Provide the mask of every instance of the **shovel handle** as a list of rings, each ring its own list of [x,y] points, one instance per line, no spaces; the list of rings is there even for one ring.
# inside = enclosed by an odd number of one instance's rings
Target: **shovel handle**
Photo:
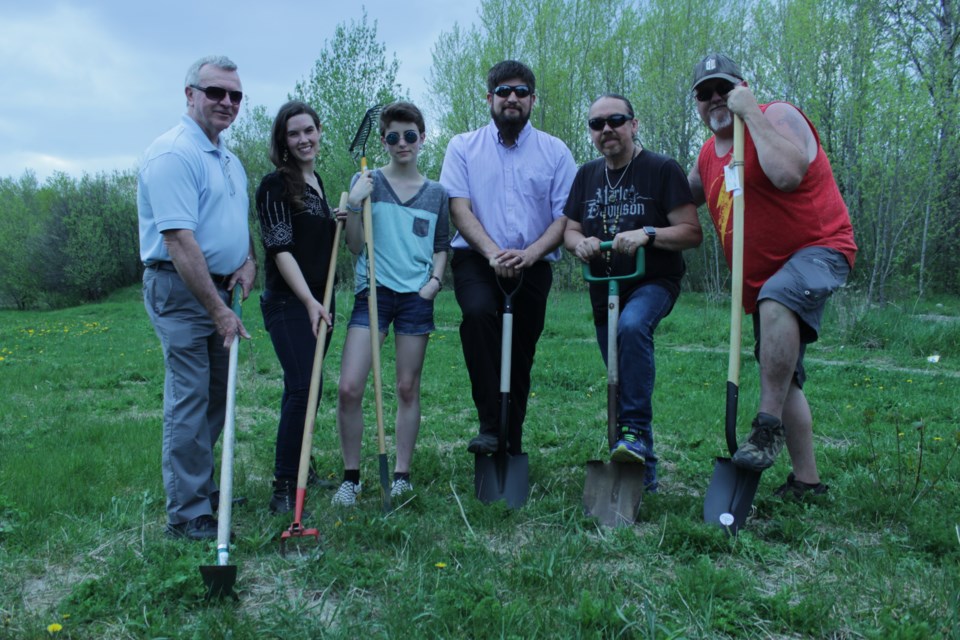
[[[740,189],[733,196],[733,209],[731,306],[730,327],[730,349],[728,365],[727,396],[725,431],[728,449],[733,456],[737,449],[736,427],[737,417],[741,346],[744,236],[744,199],[743,195],[744,175],[744,123],[740,116],[734,115],[734,149],[732,165],[737,173]]]

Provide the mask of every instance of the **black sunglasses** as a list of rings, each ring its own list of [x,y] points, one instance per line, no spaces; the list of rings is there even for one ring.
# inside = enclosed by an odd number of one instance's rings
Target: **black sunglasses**
[[[516,86],[506,85],[499,85],[493,90],[493,94],[501,98],[505,98],[509,97],[511,93],[515,93],[518,99],[522,99],[527,97],[532,93],[529,87],[526,85],[521,84]]]
[[[408,144],[414,144],[420,137],[418,132],[413,130],[408,130],[403,133],[403,140]],[[399,143],[401,134],[397,132],[389,132],[384,139],[388,145],[393,146]]]
[[[633,117],[625,114],[615,114],[604,118],[602,117],[592,118],[588,120],[588,124],[589,128],[595,131],[602,131],[607,124],[613,129],[619,128],[633,119]]]
[[[216,102],[220,102],[228,95],[232,104],[241,104],[243,97],[243,92],[238,90],[228,90],[221,87],[210,86],[208,87],[202,87],[195,85],[190,85],[192,88],[203,92],[209,100]]]
[[[735,84],[727,80],[721,80],[714,84],[710,84],[696,89],[695,91],[696,99],[700,102],[706,102],[710,100],[715,92],[719,93],[721,96],[725,96],[734,88]]]

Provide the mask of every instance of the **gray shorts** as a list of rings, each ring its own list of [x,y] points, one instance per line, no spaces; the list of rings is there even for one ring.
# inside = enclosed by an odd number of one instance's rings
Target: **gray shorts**
[[[832,293],[845,284],[851,268],[841,252],[825,247],[807,247],[795,253],[782,268],[764,283],[758,295],[758,304],[764,300],[773,300],[782,304],[795,313],[799,317],[801,342],[795,377],[798,385],[802,388],[805,377],[803,362],[806,345],[818,340],[825,303]],[[755,341],[755,355],[758,359],[761,337],[759,313],[755,311],[753,318]]]

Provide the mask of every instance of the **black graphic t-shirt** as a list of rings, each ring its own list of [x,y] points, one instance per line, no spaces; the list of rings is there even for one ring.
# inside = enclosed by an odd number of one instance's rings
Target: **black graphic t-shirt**
[[[677,207],[694,202],[687,179],[677,162],[666,156],[643,149],[626,168],[605,172],[605,158],[599,158],[581,166],[574,180],[564,211],[568,218],[580,223],[585,237],[596,237],[603,241],[612,240],[618,232],[638,229],[644,226],[669,227],[668,213]],[[621,301],[626,300],[636,287],[654,283],[664,286],[677,299],[685,266],[681,252],[663,250],[655,247],[645,250],[645,273],[639,281],[620,284]],[[632,274],[636,266],[635,259],[613,252],[611,261],[600,259],[591,264],[591,273],[596,276]],[[606,322],[606,299],[608,288],[606,283],[591,283],[590,290],[595,322],[600,325]]]

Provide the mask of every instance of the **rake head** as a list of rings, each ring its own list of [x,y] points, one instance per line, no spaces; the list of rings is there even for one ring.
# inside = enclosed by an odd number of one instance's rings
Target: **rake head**
[[[367,110],[348,150],[356,160],[366,156],[365,148],[368,138],[378,119],[383,105],[375,105]]]

